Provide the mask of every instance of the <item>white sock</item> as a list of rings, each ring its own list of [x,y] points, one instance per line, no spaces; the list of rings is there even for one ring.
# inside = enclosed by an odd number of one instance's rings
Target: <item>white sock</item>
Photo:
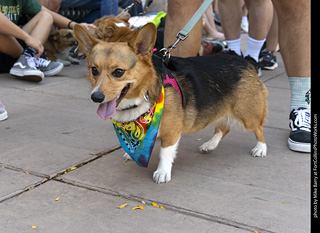
[[[228,48],[236,53],[240,56],[242,56],[241,51],[240,45],[241,39],[240,37],[239,39],[231,40],[226,40],[227,44],[228,44]]]
[[[259,59],[259,54],[265,40],[266,39],[260,40],[256,40],[248,36],[248,46],[247,53],[246,51],[245,57],[248,56],[252,57],[257,63]]]
[[[290,112],[294,109],[298,109],[299,107],[303,107],[309,109],[310,109],[311,101],[311,78],[309,77],[303,78],[305,77],[289,77],[289,81],[291,89],[291,99]]]
[[[248,19],[247,16],[242,16],[242,22],[244,22],[248,23]]]

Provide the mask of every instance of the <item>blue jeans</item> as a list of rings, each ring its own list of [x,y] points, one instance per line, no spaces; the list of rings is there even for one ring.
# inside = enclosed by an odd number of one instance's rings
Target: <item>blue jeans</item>
[[[110,15],[112,14],[117,15],[118,13],[118,0],[62,0],[60,8],[73,8],[84,9],[88,9],[93,10],[86,16],[85,17],[84,22],[89,23],[93,23],[93,21],[106,15]]]

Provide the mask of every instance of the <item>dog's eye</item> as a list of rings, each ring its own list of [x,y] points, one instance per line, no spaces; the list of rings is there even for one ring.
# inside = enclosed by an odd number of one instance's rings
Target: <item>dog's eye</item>
[[[68,38],[72,38],[73,37],[71,33],[69,33],[65,36]]]
[[[123,75],[125,72],[125,70],[118,68],[116,69],[112,72],[112,74],[113,76],[118,78],[122,76],[123,76]]]
[[[91,67],[91,72],[93,76],[97,76],[99,73],[96,67]]]

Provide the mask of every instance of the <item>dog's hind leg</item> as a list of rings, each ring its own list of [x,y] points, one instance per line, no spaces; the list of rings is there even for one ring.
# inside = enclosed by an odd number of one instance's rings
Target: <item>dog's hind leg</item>
[[[178,138],[174,144],[170,146],[166,146],[168,145],[168,140],[164,139],[163,138],[161,142],[160,155],[160,159],[157,170],[153,173],[153,179],[155,183],[166,183],[170,181],[171,179],[171,173],[172,167],[174,160],[176,157],[177,150],[179,143],[180,139],[180,135],[179,134]]]
[[[218,145],[222,138],[229,132],[230,128],[228,124],[226,123],[224,124],[222,124],[216,127],[215,130],[214,136],[207,142],[200,146],[199,148],[202,153],[207,153],[210,151],[215,149]]]
[[[257,143],[255,147],[251,150],[251,155],[254,157],[265,157],[267,154],[267,145],[266,145],[264,136],[263,131],[263,125],[260,125],[260,126],[253,130],[253,131],[255,134],[257,139]]]

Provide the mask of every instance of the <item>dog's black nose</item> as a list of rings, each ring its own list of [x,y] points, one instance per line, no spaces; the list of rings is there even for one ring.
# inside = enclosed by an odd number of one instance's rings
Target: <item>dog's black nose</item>
[[[99,103],[103,102],[105,98],[104,94],[102,92],[98,91],[94,92],[93,92],[91,96],[91,98],[94,102]]]

